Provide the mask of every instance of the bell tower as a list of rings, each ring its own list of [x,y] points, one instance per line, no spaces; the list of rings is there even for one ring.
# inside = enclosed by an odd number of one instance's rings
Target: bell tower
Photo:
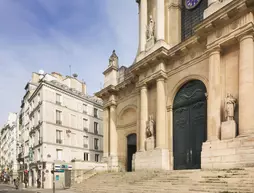
[[[138,4],[139,8],[139,53],[145,52],[145,51],[149,50],[152,46],[158,42],[163,42],[167,43],[171,47],[177,44],[181,41],[181,5],[180,0],[135,0]]]
[[[204,18],[204,13],[208,6],[208,3],[211,4],[220,0],[204,0],[135,0],[138,4],[139,8],[139,54],[146,52],[151,49],[153,45],[160,44],[162,42],[170,48],[191,37],[194,33],[194,29]]]

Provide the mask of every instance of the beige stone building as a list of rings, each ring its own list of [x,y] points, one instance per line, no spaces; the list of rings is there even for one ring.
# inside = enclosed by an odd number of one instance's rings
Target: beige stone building
[[[0,138],[0,159],[1,171],[3,171],[3,170],[8,174],[9,174],[12,179],[17,177],[17,165],[18,167],[17,160],[17,142],[18,134],[17,136],[18,126],[18,118],[17,113],[9,113],[8,115],[8,119],[6,123],[1,129]]]
[[[21,106],[20,123],[20,146],[18,158],[20,165],[20,173],[23,181],[23,172],[28,171],[29,179],[29,186],[41,188],[52,188],[53,175],[49,172],[53,169],[53,163],[59,166],[63,164],[67,164],[71,166],[74,161],[89,162],[88,165],[94,165],[102,160],[103,144],[102,111],[102,101],[96,97],[87,95],[86,90],[86,84],[78,80],[76,76],[64,76],[58,73],[48,73],[41,72],[32,74],[32,80],[25,86],[26,92]],[[62,173],[61,180],[64,177]]]
[[[148,169],[167,169],[230,168],[253,166],[254,156],[254,52],[253,34],[254,30],[253,0],[138,0],[139,12],[139,50],[134,62],[130,67],[119,67],[118,58],[114,51],[110,58],[108,67],[104,73],[105,77],[105,84],[103,89],[96,94],[104,100],[104,157],[111,169],[131,170]]]

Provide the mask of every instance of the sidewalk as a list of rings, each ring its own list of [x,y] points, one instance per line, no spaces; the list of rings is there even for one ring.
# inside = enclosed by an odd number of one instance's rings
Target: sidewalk
[[[53,193],[53,190],[51,189],[45,189],[31,188],[22,188],[22,190],[31,191],[29,192],[38,193]],[[55,193],[75,193],[75,192],[69,189],[57,189],[56,188]]]

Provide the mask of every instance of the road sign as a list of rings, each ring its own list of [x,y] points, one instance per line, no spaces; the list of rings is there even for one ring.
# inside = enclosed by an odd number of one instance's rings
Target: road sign
[[[65,171],[62,169],[56,169],[55,172],[63,173]]]
[[[59,175],[56,175],[56,181],[59,181],[60,178]]]

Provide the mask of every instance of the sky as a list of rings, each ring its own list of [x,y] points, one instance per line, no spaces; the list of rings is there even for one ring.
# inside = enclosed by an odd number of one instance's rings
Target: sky
[[[108,63],[108,59],[114,49],[115,49],[118,56],[120,65],[130,66],[134,61],[138,46],[138,6],[135,0],[0,0],[0,97],[1,101],[0,114],[0,126],[7,122],[8,112],[19,112],[22,98],[25,93],[24,88],[27,82],[31,80],[31,76],[32,72],[37,72],[41,69],[49,73],[54,72],[58,72],[64,75],[70,75],[70,70],[69,66],[71,65],[71,73],[77,73],[80,80],[84,80],[87,84],[88,94],[91,95],[99,90],[103,84],[103,76],[102,72],[107,68]]]

